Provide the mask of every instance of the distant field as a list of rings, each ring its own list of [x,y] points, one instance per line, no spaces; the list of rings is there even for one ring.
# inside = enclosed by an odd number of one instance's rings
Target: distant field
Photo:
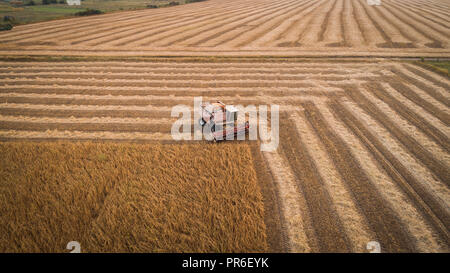
[[[42,143],[2,142],[0,148],[0,252],[68,252],[65,248],[68,241],[80,241],[83,252],[259,252],[268,250],[266,238],[263,201],[253,164],[252,154],[248,145],[153,144],[101,143]]]
[[[322,56],[383,56],[448,57],[450,50],[450,12],[450,1],[427,0],[422,2],[406,0],[383,0],[381,6],[369,6],[366,0],[278,0],[210,0],[204,2],[161,9],[149,9],[79,18],[21,26],[0,33],[0,53],[6,54],[49,55],[137,55],[180,56],[217,55]]]
[[[76,12],[82,11],[88,8],[93,9],[98,9],[104,12],[111,12],[123,10],[134,10],[147,8],[147,5],[153,5],[162,6],[172,1],[165,0],[89,0],[82,1],[80,6],[69,6],[67,3],[63,4],[59,4],[41,5],[42,1],[38,0],[34,0],[37,5],[33,6],[13,7],[10,3],[0,2],[0,13],[1,17],[6,15],[10,16],[14,16],[17,21],[17,24],[23,24],[39,22],[57,19],[73,17]],[[183,4],[187,1],[186,0],[176,0],[174,1]],[[29,1],[25,0],[23,1],[26,3]]]

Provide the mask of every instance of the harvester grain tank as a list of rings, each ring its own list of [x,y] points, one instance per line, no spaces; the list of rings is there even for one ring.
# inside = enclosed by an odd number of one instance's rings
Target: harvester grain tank
[[[220,101],[212,103],[206,103],[201,105],[201,117],[199,120],[199,122],[202,127],[208,126],[210,129],[212,138],[210,139],[213,141],[231,140],[240,135],[248,133],[249,127],[249,122],[247,121],[242,124],[238,124],[238,109],[232,105],[227,105]]]

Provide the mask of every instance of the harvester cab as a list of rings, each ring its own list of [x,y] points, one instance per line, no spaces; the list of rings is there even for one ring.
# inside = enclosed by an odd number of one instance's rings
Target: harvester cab
[[[238,109],[232,105],[227,105],[220,101],[213,103],[206,103],[201,105],[201,117],[199,122],[202,127],[209,126],[212,134],[212,140],[215,141],[234,139],[234,136],[247,133],[249,128],[249,123],[245,122],[242,126],[237,124],[238,113]]]

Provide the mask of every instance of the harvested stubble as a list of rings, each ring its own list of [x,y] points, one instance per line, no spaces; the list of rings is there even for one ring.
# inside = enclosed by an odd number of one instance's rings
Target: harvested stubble
[[[214,146],[197,144],[160,144],[69,142],[2,142],[0,146],[2,156],[0,162],[0,252],[65,252],[68,241],[79,241],[83,252],[246,252],[267,251],[266,228],[264,222],[264,204],[252,163],[252,154],[247,144]]]
[[[441,5],[442,0],[428,0],[425,9],[421,1],[384,0],[382,6],[369,6],[365,0],[265,0],[211,0],[201,3],[164,9],[153,9],[115,13],[98,16],[54,21],[14,27],[14,29],[0,34],[0,51],[6,55],[44,55],[139,56],[200,56],[235,55],[248,56],[290,56],[296,55],[325,56],[345,55],[352,56],[445,56],[449,50],[448,6]]]

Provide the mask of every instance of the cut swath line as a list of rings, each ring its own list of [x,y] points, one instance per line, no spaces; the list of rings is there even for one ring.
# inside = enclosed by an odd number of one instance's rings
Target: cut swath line
[[[101,117],[93,117],[77,118],[73,117],[65,118],[52,117],[24,116],[12,116],[0,115],[0,121],[15,122],[45,123],[118,123],[131,124],[135,123],[150,124],[163,124],[172,123],[178,119],[170,118],[139,118],[141,117],[133,118],[123,118]]]
[[[308,220],[304,208],[305,201],[300,193],[299,196],[292,172],[281,156],[276,152],[271,153],[269,152],[264,152],[263,155],[267,159],[270,170],[273,175],[274,179],[277,184],[281,205],[283,211],[284,221],[287,228],[287,232],[289,240],[290,250],[292,252],[312,252],[312,249],[310,245],[311,238],[308,238],[307,223],[304,222]]]
[[[345,184],[328,155],[322,146],[318,138],[308,124],[303,115],[300,113],[291,116],[290,120],[297,129],[298,134],[304,142],[306,149],[311,157],[324,183],[323,185],[329,193],[340,219],[342,220],[342,225],[352,245],[352,252],[366,252],[366,244],[375,237],[373,233],[368,227],[365,217],[361,213],[347,189]]]
[[[415,66],[409,65],[404,65],[403,67],[407,70],[414,74],[414,78],[419,77],[423,79],[425,79],[424,83],[430,83],[434,85],[443,88],[447,92],[443,93],[448,95],[450,88],[449,78],[439,76],[439,74],[434,73],[427,70],[423,68],[416,64]]]
[[[158,107],[154,106],[115,106],[93,105],[57,105],[35,104],[26,104],[4,103],[0,103],[0,111],[5,108],[14,109],[33,109],[40,110],[38,109],[55,110],[83,110],[87,111],[94,110],[116,110],[139,111],[144,111],[151,112],[149,111],[160,112],[171,112],[172,108],[170,107],[166,107],[162,106]],[[194,106],[190,106],[191,108]]]
[[[149,124],[145,123],[111,123],[113,122],[104,123],[42,123],[22,121],[18,122],[16,121],[12,122],[8,121],[0,121],[0,130],[13,130],[17,131],[21,130],[28,131],[45,131],[49,130],[68,131],[97,132],[103,131],[114,132],[137,132],[148,133],[152,132],[159,133],[165,133],[170,134],[172,125],[171,123],[162,124],[152,123]]]
[[[343,231],[341,221],[338,217],[328,192],[322,185],[324,184],[319,174],[316,166],[312,160],[302,140],[290,123],[282,126],[280,133],[280,142],[282,150],[287,159],[296,178],[300,192],[303,192],[310,214],[312,225],[314,229],[320,252],[347,252],[352,251],[348,237]],[[287,115],[283,115],[282,120],[288,121]]]
[[[333,101],[329,105],[334,112],[359,139],[386,172],[399,187],[413,200],[415,205],[424,216],[432,223],[434,227],[440,234],[447,244],[450,242],[450,239],[447,227],[450,223],[450,217],[445,206],[425,187],[420,183],[417,180],[403,164],[381,143],[379,139],[372,134],[365,127],[356,117],[337,101]]]
[[[243,34],[242,29],[255,29],[261,22],[268,21],[272,18],[277,14],[282,15],[284,10],[297,8],[302,6],[303,2],[299,5],[295,2],[289,2],[288,6],[284,5],[280,6],[265,13],[259,14],[252,16],[248,20],[240,21],[238,25],[226,26],[226,28],[218,28],[218,32],[215,33],[201,40],[189,45],[190,46],[197,46],[201,45],[210,46],[216,46],[223,45],[233,40]]]
[[[450,114],[447,114],[448,110],[447,106],[442,105],[439,101],[432,99],[422,90],[413,85],[409,84],[404,84],[394,80],[388,80],[390,86],[414,103],[419,106],[432,115],[448,126],[450,125]]]
[[[404,144],[400,142],[384,127],[375,119],[372,117],[359,106],[355,103],[346,99],[340,99],[342,105],[363,123],[368,131],[369,131],[381,141],[384,145],[408,170],[413,171],[411,174],[426,188],[435,196],[438,201],[450,211],[450,205],[444,200],[450,200],[450,191],[448,186],[442,182],[414,156]]]
[[[391,109],[395,109],[395,111],[411,124],[422,131],[426,135],[433,140],[447,151],[447,153],[450,152],[450,139],[444,134],[439,130],[428,123],[420,117],[413,112],[407,107],[397,100],[384,90],[388,89],[377,83],[372,84],[374,85],[366,85],[366,88],[372,92],[380,101],[389,105]],[[382,109],[385,113],[389,115],[386,109]],[[365,95],[366,97],[371,96],[371,94],[367,93]],[[416,135],[414,132],[410,132],[409,135]],[[440,156],[442,158],[446,157]]]
[[[306,12],[298,19],[291,23],[289,27],[282,32],[278,34],[274,41],[272,41],[272,46],[277,45],[281,47],[286,46],[295,46],[293,47],[301,46],[298,41],[299,41],[303,34],[308,28],[306,27],[312,19],[313,12],[326,4],[326,2],[321,2],[317,1],[318,5],[309,7],[307,12]]]
[[[240,17],[236,18],[239,25],[248,24],[248,23],[268,15],[283,9],[290,7],[295,6],[297,2],[293,1],[289,1],[282,3],[278,3],[270,7],[266,7],[258,12],[249,12],[248,16]],[[218,27],[216,33],[205,38],[200,41],[195,42],[195,45],[203,44],[219,36],[223,33],[227,33],[230,32],[239,26],[232,23],[229,24],[224,24],[228,28],[225,30],[220,30],[223,28]],[[147,46],[151,44],[151,42],[146,41],[143,43],[138,44],[141,46]],[[245,19],[249,16],[250,19],[243,21],[240,19]],[[255,17],[257,18],[252,18]]]
[[[264,47],[265,46],[269,46],[280,45],[283,38],[285,38],[286,34],[297,30],[301,28],[298,24],[301,22],[305,22],[306,18],[312,11],[324,3],[316,0],[316,2],[309,2],[309,5],[303,7],[301,11],[296,14],[278,25],[274,27],[274,29],[263,34],[259,38],[253,39],[253,41],[249,40],[247,46],[257,47],[260,46]]]
[[[264,155],[261,150],[258,142],[253,142],[249,144],[251,150],[252,156],[253,167],[256,173],[257,179],[264,203],[264,220],[266,227],[267,242],[269,246],[269,250],[273,252],[289,252],[293,249],[288,232],[289,228],[288,223],[285,219],[285,215],[283,209],[283,202],[280,196],[280,191],[278,182],[275,178],[274,174],[271,170],[271,164]],[[301,234],[301,230],[296,229],[297,234]],[[302,250],[294,250],[295,252],[299,252]],[[307,246],[302,243],[303,248]]]
[[[168,46],[176,44],[195,37],[201,37],[206,33],[213,31],[217,31],[217,29],[223,26],[228,26],[231,24],[240,24],[240,20],[249,18],[254,15],[259,15],[266,10],[273,9],[279,6],[264,6],[264,9],[255,9],[255,7],[247,7],[247,9],[240,9],[239,12],[232,15],[224,18],[220,18],[216,16],[211,20],[213,24],[204,24],[204,22],[200,22],[199,26],[191,26],[185,30],[181,29],[177,29],[177,32],[171,35],[166,35],[154,44],[157,46]]]
[[[44,61],[40,62],[32,61],[28,62],[18,61],[0,61],[1,65],[7,68],[32,68],[39,69],[42,67],[55,67],[62,72],[68,68],[100,68],[104,69],[111,68],[125,69],[129,68],[142,69],[148,68],[157,69],[167,69],[182,68],[187,69],[198,68],[202,69],[233,68],[245,68],[250,70],[261,67],[266,68],[324,68],[342,68],[351,69],[366,68],[367,66],[376,67],[390,67],[393,63],[367,62],[335,63],[310,61],[304,62],[275,62],[255,60],[239,61],[239,58],[232,61],[225,59],[222,61],[218,60],[214,62],[209,62],[207,58],[201,62],[194,60],[179,61],[172,59],[165,59],[165,62],[161,62],[161,58],[157,58],[144,62],[128,61],[124,62],[116,61],[70,61],[52,62]]]
[[[31,67],[27,65],[23,67],[0,67],[0,71],[4,76],[25,73],[31,73],[37,75],[48,75],[50,72],[54,75],[67,74],[88,75],[92,74],[109,75],[123,74],[132,75],[151,75],[158,76],[170,74],[171,75],[194,75],[201,74],[208,75],[212,74],[217,75],[227,74],[231,75],[236,74],[240,75],[257,74],[274,74],[274,67],[266,66],[261,63],[261,66],[252,68],[227,66],[219,67],[197,67],[196,69],[184,67],[161,67],[157,68],[147,67],[125,67],[121,68],[117,67],[104,67],[93,65],[92,66],[80,67],[73,66],[69,68],[64,68],[56,66],[51,66]],[[315,74],[319,73],[328,74],[333,74],[350,75],[353,73],[359,73],[358,69],[347,68],[343,70],[339,68],[331,66],[327,67],[305,66],[293,67],[284,67],[280,66],[277,69],[277,75],[306,74]]]
[[[42,93],[65,94],[96,95],[127,96],[139,96],[134,94],[146,94],[147,96],[156,95],[165,95],[169,96],[177,94],[191,95],[200,92],[205,94],[216,92],[224,93],[224,97],[228,93],[235,95],[242,95],[242,93],[261,92],[267,92],[276,93],[273,88],[267,87],[237,87],[232,89],[224,87],[208,88],[197,88],[175,87],[171,88],[161,87],[122,87],[91,86],[71,85],[66,85],[64,86],[55,84],[41,85],[33,85],[20,84],[12,86],[0,86],[0,92],[5,93],[12,93],[23,94],[32,93],[37,94]],[[318,92],[324,89],[315,85],[309,80],[307,83],[299,84],[295,87],[287,87],[276,89],[280,92],[296,92],[300,93],[305,92]],[[342,91],[342,88],[338,87],[328,87],[326,91],[334,92],[335,91]],[[325,81],[319,81],[318,84],[325,84]],[[234,91],[234,94],[229,92]]]
[[[381,17],[386,21],[402,35],[406,39],[410,41],[415,44],[419,42],[429,42],[434,40],[427,35],[417,29],[419,27],[413,28],[408,24],[403,21],[395,12],[390,9],[386,9],[384,5],[381,5],[380,8],[375,9]]]
[[[258,43],[261,38],[265,36],[270,36],[274,33],[278,33],[279,31],[278,29],[281,24],[286,21],[287,18],[291,19],[296,17],[300,15],[303,11],[315,2],[310,1],[306,1],[301,7],[301,9],[297,10],[292,9],[292,12],[290,11],[280,16],[275,17],[275,18],[270,20],[264,21],[259,25],[251,30],[253,33],[250,35],[244,36],[240,36],[236,39],[232,41],[232,44],[238,46],[238,47],[249,46],[251,47]]]
[[[0,112],[2,115],[15,116],[25,116],[48,117],[61,117],[70,118],[72,117],[81,118],[102,117],[109,118],[166,118],[170,117],[170,111],[163,111],[127,110],[110,109],[106,110],[90,110],[68,109],[53,109],[39,108],[35,109],[25,108],[6,108],[0,108]]]
[[[448,97],[448,89],[446,92],[445,88],[435,86],[434,84],[425,80],[420,78],[419,76],[407,71],[403,71],[395,69],[394,72],[404,83],[405,85],[410,86],[413,84],[415,86],[409,89],[415,89],[425,93],[429,96],[433,98],[438,105],[441,103],[450,108],[450,101]],[[444,80],[442,84],[444,84]]]
[[[416,116],[418,116],[426,122],[432,125],[436,129],[440,131],[436,134],[443,134],[447,137],[450,136],[450,127],[444,124],[438,119],[426,111],[421,107],[415,104],[394,89],[387,83],[382,83],[382,86],[385,91],[405,107],[410,109]]]
[[[48,31],[40,32],[34,35],[25,36],[25,38],[10,40],[8,41],[28,40],[36,37],[48,39],[53,38],[57,38],[66,37],[70,34],[77,34],[74,36],[80,36],[79,31],[75,31],[79,28],[83,28],[85,32],[85,38],[87,34],[102,32],[101,33],[113,31],[117,29],[117,26],[111,27],[111,23],[110,19],[102,20],[98,20],[94,25],[93,22],[97,21],[95,18],[90,18],[90,20],[85,19],[86,23],[76,24],[72,23],[67,25],[63,24],[64,27],[57,26],[55,32],[54,27]],[[141,15],[135,14],[122,20],[120,16],[115,18],[114,23],[117,24],[123,21],[127,23],[123,24],[126,26],[133,25],[138,25],[142,26],[142,22],[148,22],[151,15],[147,14]],[[151,19],[161,19],[174,17],[180,19],[179,13],[172,15],[168,13],[160,16],[155,16]],[[68,37],[69,39],[75,35],[72,35]],[[106,18],[108,14],[102,16]],[[155,21],[152,20],[152,23],[155,24]],[[62,35],[67,32],[69,34]],[[81,19],[80,17],[80,21],[83,22]]]
[[[417,13],[408,13],[403,10],[400,13],[399,10],[389,6],[389,4],[383,6],[387,7],[392,15],[402,21],[410,30],[414,30],[422,36],[432,41],[435,47],[442,47],[441,41],[448,39],[448,34],[440,28],[433,27],[430,23],[424,21],[418,18],[417,17]],[[420,22],[420,24],[414,25],[413,22]],[[426,44],[430,47],[430,44]]]
[[[340,174],[347,183],[356,201],[366,217],[370,227],[375,233],[379,242],[383,245],[387,252],[413,252],[416,248],[411,242],[411,234],[406,231],[395,212],[383,200],[378,191],[356,161],[345,143],[331,130],[320,112],[314,104],[310,103],[303,103],[306,118],[322,142]]]
[[[8,33],[0,33],[0,38],[7,52],[24,53],[23,49],[33,50],[32,54],[46,54],[67,52],[85,54],[92,51],[94,55],[117,54],[136,54],[140,56],[145,51],[158,52],[167,56],[178,52],[203,52],[206,47],[213,52],[222,51],[234,52],[243,49],[247,52],[268,52],[263,54],[280,54],[281,49],[292,48],[291,54],[308,52],[315,53],[327,51],[332,47],[345,54],[350,54],[354,50],[372,55],[395,52],[412,56],[431,53],[447,53],[449,44],[446,26],[449,21],[448,14],[444,11],[446,6],[436,2],[387,3],[379,7],[368,7],[364,1],[337,0],[333,1],[294,0],[266,1],[254,1],[238,0],[231,3],[206,1],[190,7],[175,7],[167,10],[157,9],[100,15],[92,18],[74,18],[59,21],[55,24],[48,22],[34,24],[34,29],[29,26],[18,26]]]
[[[172,140],[172,136],[170,134],[154,133],[140,133],[136,132],[132,133],[116,132],[93,132],[71,131],[59,131],[55,130],[39,131],[27,131],[5,130],[0,130],[0,138],[7,139],[83,139],[98,140],[98,139],[107,140]]]
[[[0,73],[0,79],[7,81],[13,79],[21,80],[26,79],[34,79],[38,80],[45,79],[50,79],[55,81],[62,80],[79,80],[88,79],[94,81],[104,80],[107,79],[113,81],[125,80],[132,83],[135,79],[141,81],[146,80],[155,81],[153,80],[166,81],[176,80],[199,81],[206,81],[204,80],[214,81],[251,80],[260,80],[264,81],[268,80],[277,81],[290,81],[310,79],[314,79],[324,77],[347,78],[349,77],[348,73],[327,73],[323,71],[315,73],[304,73],[286,74],[270,75],[259,73],[253,73],[244,75],[227,73],[219,74],[214,74],[210,73],[206,74],[193,74],[189,73],[179,74],[171,73],[167,74],[143,73],[82,73],[73,72],[57,73],[53,73],[50,75],[44,72],[34,73],[27,73],[21,72],[17,73],[13,72],[5,73]],[[353,78],[370,77],[376,77],[377,75],[367,72],[361,73],[355,72],[352,76]]]
[[[336,0],[337,1],[333,1],[333,5],[331,7],[324,16],[324,20],[321,24],[321,28],[319,33],[318,36],[318,41],[320,42],[324,40],[324,36],[326,31],[329,26],[328,26],[330,15],[334,9],[338,1]]]
[[[308,22],[304,25],[304,29],[299,33],[295,43],[293,44],[301,44],[310,45],[316,43],[319,38],[321,30],[326,27],[323,22],[325,19],[325,14],[330,7],[336,3],[329,1],[325,1],[319,8],[315,10],[315,13],[309,14],[311,18],[304,18]]]
[[[446,243],[441,240],[438,232],[433,229],[426,217],[423,217],[420,211],[409,200],[407,203],[408,197],[398,185],[393,181],[376,160],[374,156],[350,129],[346,124],[341,122],[334,111],[329,108],[330,104],[316,103],[317,106],[330,127],[347,145],[355,159],[359,164],[363,171],[367,174],[371,181],[387,204],[392,207],[395,212],[401,211],[402,213],[397,214],[400,220],[415,239],[414,243],[418,251],[423,252],[445,251],[448,248]]]
[[[400,130],[391,120],[370,101],[361,94],[357,88],[350,88],[348,93],[352,100],[359,103],[365,110],[368,113],[381,124],[401,142],[407,147],[409,151],[434,173],[440,180],[448,186],[450,183],[450,174],[447,167],[440,161],[435,158],[430,152],[423,148],[421,144],[417,142],[414,138]]]
[[[91,105],[114,106],[164,107],[179,105],[193,105],[193,97],[176,97],[170,96],[159,98],[119,98],[103,98],[100,96],[94,96],[82,95],[78,98],[59,98],[55,96],[14,96],[2,96],[0,93],[0,105],[12,104],[55,105]],[[270,96],[258,95],[243,97],[237,96],[229,97],[225,96],[207,97],[202,97],[203,101],[212,101],[219,100],[225,103],[237,105],[279,104],[288,105],[295,105],[303,101],[316,97],[314,100],[320,99],[323,95],[319,93],[307,93],[302,96],[300,95],[295,96],[287,94],[275,97]],[[342,93],[329,93],[327,97],[336,97],[345,96]]]
[[[98,37],[92,37],[86,41],[94,41],[93,43],[89,43],[91,46],[102,45],[127,46],[138,45],[141,41],[150,39],[156,39],[160,40],[175,34],[166,34],[176,31],[176,33],[183,32],[183,28],[188,28],[195,29],[205,25],[205,21],[213,20],[218,18],[217,14],[211,14],[211,12],[207,12],[200,16],[198,14],[192,18],[188,18],[187,20],[180,20],[180,18],[169,21],[165,20],[160,24],[155,24],[152,20],[149,24],[145,24],[143,29],[141,25],[138,29],[136,27],[129,29],[133,32],[129,33],[122,31],[117,31]],[[261,7],[253,7],[253,9],[241,5],[239,6],[233,6],[233,10],[225,10],[220,13],[220,16],[231,14],[231,15],[224,18],[235,16],[245,10],[248,12],[256,9],[261,10]],[[104,40],[100,39],[102,38],[107,38]],[[114,35],[120,35],[117,37]]]

